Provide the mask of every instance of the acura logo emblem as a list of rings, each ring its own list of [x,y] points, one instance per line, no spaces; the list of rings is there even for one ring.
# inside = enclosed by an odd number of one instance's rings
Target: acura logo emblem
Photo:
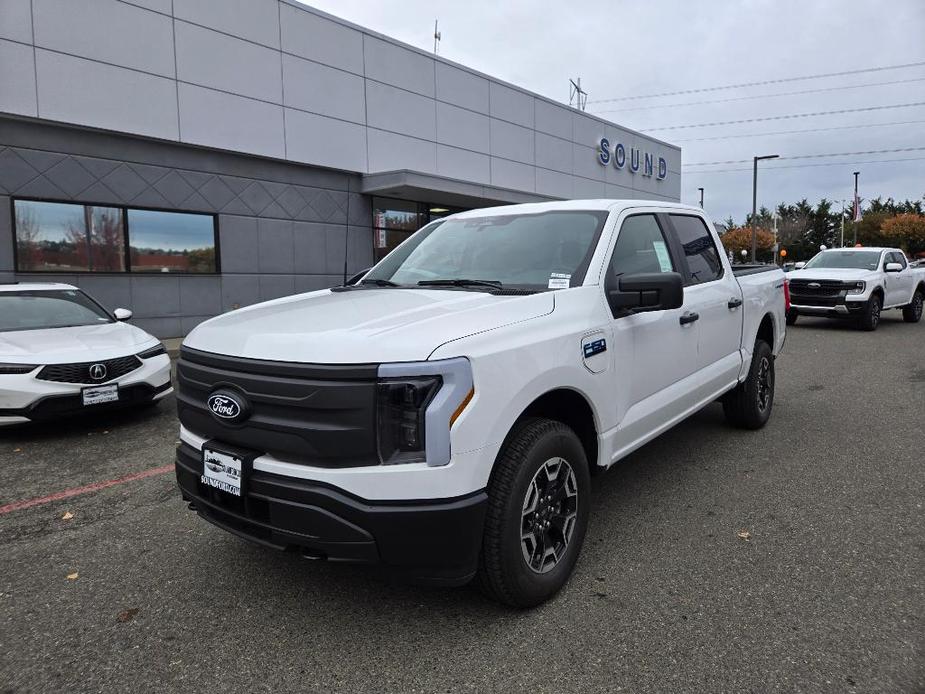
[[[218,391],[211,394],[207,401],[208,408],[214,417],[222,421],[231,423],[235,423],[246,419],[249,414],[249,409],[245,400],[240,396],[229,391]]]
[[[107,369],[105,365],[101,363],[97,363],[90,366],[89,371],[89,376],[95,380],[102,380],[106,377],[107,373]]]

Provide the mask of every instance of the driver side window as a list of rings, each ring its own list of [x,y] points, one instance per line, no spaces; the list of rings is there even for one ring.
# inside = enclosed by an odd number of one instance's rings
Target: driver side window
[[[610,272],[613,277],[643,273],[663,273],[676,271],[668,247],[667,242],[655,216],[651,214],[643,214],[629,217],[624,221],[619,233],[610,264]]]

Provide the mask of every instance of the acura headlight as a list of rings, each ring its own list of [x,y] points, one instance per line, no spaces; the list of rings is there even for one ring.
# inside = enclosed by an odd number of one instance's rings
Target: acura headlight
[[[161,342],[159,344],[145,350],[137,354],[136,356],[142,359],[147,359],[163,354],[167,354],[167,351],[165,347]]]
[[[377,401],[377,440],[379,457],[382,464],[426,463],[431,466],[446,465],[450,459],[450,427],[474,395],[471,367],[468,360],[463,357],[439,361],[411,363],[389,363],[380,365],[378,372]]]
[[[854,286],[848,288],[847,294],[863,294],[866,288],[866,282],[862,281],[857,281]]]
[[[10,375],[25,374],[30,372],[39,367],[38,365],[20,364],[8,364],[0,364],[0,375]]]

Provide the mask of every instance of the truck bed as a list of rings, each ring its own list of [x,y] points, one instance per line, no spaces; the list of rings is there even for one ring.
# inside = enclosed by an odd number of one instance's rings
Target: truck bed
[[[744,264],[740,265],[732,265],[733,274],[738,277],[772,271],[780,268],[776,265],[768,264]]]

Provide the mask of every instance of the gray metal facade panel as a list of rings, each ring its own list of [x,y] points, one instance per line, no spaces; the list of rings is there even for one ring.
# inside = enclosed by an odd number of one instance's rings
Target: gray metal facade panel
[[[81,2],[70,0],[32,0],[35,41],[36,46],[72,55],[130,68],[170,78],[175,77],[173,42],[173,23],[170,17],[115,0],[96,0]]]
[[[0,76],[0,97],[3,109],[10,113],[29,116],[36,116],[38,111],[36,93],[34,50],[29,46],[0,39]]]
[[[275,0],[172,0],[175,17],[273,48],[279,49],[280,43],[279,5]]]
[[[32,25],[31,0],[3,0],[0,4],[0,37],[23,43],[32,43]]]

